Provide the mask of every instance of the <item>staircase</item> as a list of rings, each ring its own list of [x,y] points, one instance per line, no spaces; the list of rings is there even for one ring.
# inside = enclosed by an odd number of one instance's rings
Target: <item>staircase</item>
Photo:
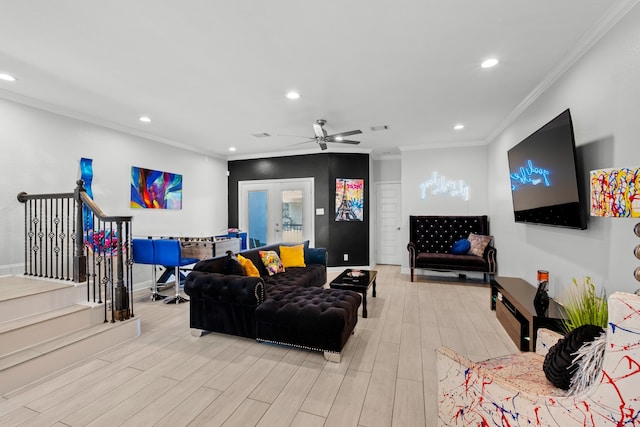
[[[136,336],[140,335],[140,319],[135,317],[114,323],[105,323],[104,304],[87,303],[86,283],[76,286],[74,282],[18,276],[0,277],[0,396],[37,381],[88,357]]]

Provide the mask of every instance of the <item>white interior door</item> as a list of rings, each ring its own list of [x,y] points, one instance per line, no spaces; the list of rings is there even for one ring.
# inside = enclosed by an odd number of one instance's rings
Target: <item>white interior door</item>
[[[380,264],[401,265],[401,259],[402,249],[401,240],[401,183],[376,183],[376,198],[377,202],[376,211],[376,262]]]
[[[249,248],[280,242],[289,242],[294,243],[309,240],[312,246],[314,242],[313,189],[313,178],[305,178],[301,179],[250,181],[239,181],[239,227],[248,233]]]

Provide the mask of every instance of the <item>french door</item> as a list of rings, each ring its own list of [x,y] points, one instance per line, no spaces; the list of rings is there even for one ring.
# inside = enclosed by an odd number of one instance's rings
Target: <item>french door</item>
[[[313,178],[252,181],[240,181],[238,185],[239,201],[238,211],[240,228],[248,233],[248,247],[252,248],[279,242],[289,242],[294,243],[309,240],[312,247],[314,243],[313,190],[314,183]]]

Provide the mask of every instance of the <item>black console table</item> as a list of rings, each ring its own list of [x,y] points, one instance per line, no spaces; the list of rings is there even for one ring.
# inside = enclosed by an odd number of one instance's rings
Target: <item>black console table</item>
[[[508,277],[496,277],[491,282],[491,309],[496,311],[496,316],[516,345],[523,351],[535,351],[536,329],[543,328],[550,329],[562,333],[562,321],[564,314],[563,307],[551,298],[547,312],[538,314],[533,304],[534,297],[537,289],[523,279]]]

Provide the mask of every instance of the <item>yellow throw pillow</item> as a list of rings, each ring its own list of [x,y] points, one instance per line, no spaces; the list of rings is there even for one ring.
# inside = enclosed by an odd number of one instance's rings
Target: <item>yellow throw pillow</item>
[[[256,277],[260,277],[260,274],[257,268],[250,259],[248,259],[239,254],[238,253],[237,257],[244,270],[245,274],[245,276]]]
[[[280,254],[280,258],[282,263],[285,268],[294,267],[306,267],[304,259],[304,244],[293,246],[279,246]]]

